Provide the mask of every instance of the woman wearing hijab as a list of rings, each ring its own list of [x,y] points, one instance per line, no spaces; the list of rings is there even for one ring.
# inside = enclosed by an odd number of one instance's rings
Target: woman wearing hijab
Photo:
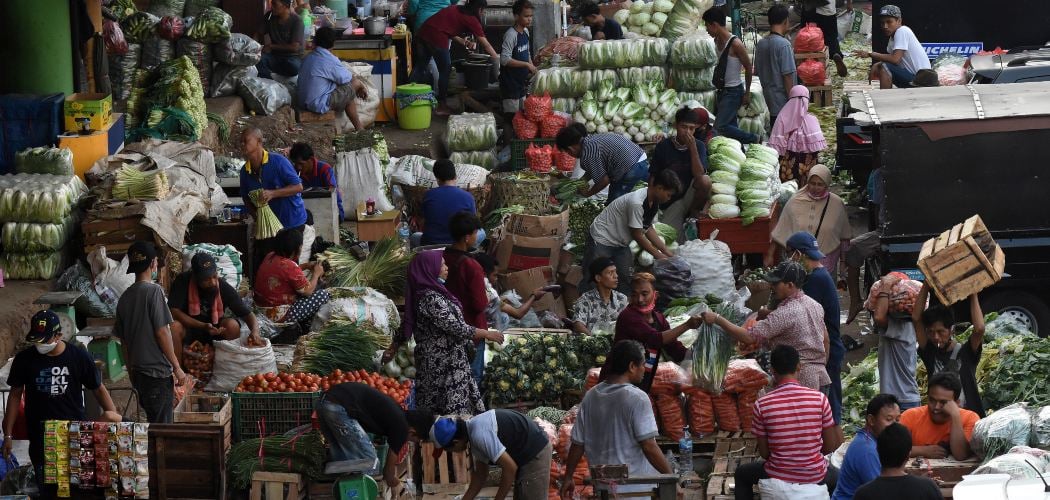
[[[396,351],[398,346],[412,336],[416,338],[415,359],[417,364],[416,391],[416,408],[428,410],[436,414],[478,414],[485,411],[478,386],[472,375],[470,362],[474,356],[474,342],[484,340],[502,343],[503,335],[498,332],[473,327],[465,321],[460,302],[443,286],[448,272],[440,249],[417,253],[409,265],[402,335],[387,352],[384,359]]]
[[[699,327],[703,320],[698,316],[693,317],[675,328],[671,328],[664,315],[656,309],[657,292],[654,286],[656,279],[652,274],[643,272],[634,274],[632,281],[632,292],[629,305],[620,314],[616,323],[613,345],[623,340],[634,340],[640,342],[646,349],[645,375],[639,387],[648,393],[652,385],[656,368],[663,354],[675,362],[682,362],[686,353],[686,347],[677,339],[687,331]],[[603,380],[608,375],[604,366],[598,379]]]
[[[780,153],[780,181],[785,182],[795,179],[801,189],[809,177],[809,171],[818,162],[818,154],[827,147],[818,119],[808,111],[809,99],[809,91],[805,86],[797,85],[790,90],[787,104],[783,107],[774,124],[768,144]]]
[[[765,266],[772,266],[776,252],[783,252],[788,238],[796,232],[804,231],[814,235],[817,239],[819,250],[825,256],[821,263],[837,282],[838,262],[844,261],[845,251],[852,236],[852,231],[844,203],[840,197],[830,192],[831,174],[830,169],[818,163],[810,169],[807,184],[788,201],[772,234],[772,242],[765,258]]]

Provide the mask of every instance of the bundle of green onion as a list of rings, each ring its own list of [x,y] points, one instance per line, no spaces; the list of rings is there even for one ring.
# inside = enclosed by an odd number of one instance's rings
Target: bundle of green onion
[[[274,237],[283,227],[280,221],[272,210],[267,204],[260,201],[263,189],[257,189],[250,192],[249,196],[257,208],[255,220],[256,232],[255,236],[257,240],[261,240]]]
[[[405,251],[401,242],[396,238],[386,238],[377,242],[365,260],[359,261],[346,250],[340,247],[332,247],[323,254],[319,260],[326,261],[331,269],[325,273],[326,280],[331,287],[343,287],[368,286],[391,298],[402,297],[407,277],[407,268],[412,256]]]
[[[251,484],[251,477],[255,471],[288,472],[300,473],[310,479],[319,479],[323,477],[323,470],[326,459],[324,451],[325,447],[320,434],[316,430],[299,434],[282,435],[244,440],[234,445],[227,456],[227,463],[233,485],[240,489],[247,489]]]
[[[163,170],[156,170],[145,172],[131,166],[124,166],[117,171],[112,191],[113,198],[123,200],[156,200],[166,198],[169,192],[169,185],[167,177]]]
[[[377,351],[389,347],[392,338],[369,321],[357,322],[341,318],[333,318],[314,336],[306,344],[300,367],[305,371],[316,374],[325,375],[337,369],[349,371],[360,369],[372,369],[374,365],[374,356]]]

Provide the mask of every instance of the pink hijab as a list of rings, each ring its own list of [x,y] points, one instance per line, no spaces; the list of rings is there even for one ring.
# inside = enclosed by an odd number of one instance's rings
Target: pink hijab
[[[805,86],[796,85],[789,91],[789,99],[778,115],[768,143],[783,156],[788,152],[807,153],[819,152],[827,147],[819,122],[816,117],[808,112],[809,98],[809,91]]]

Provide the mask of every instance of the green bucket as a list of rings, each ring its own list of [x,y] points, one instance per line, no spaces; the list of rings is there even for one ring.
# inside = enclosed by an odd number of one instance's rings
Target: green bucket
[[[378,496],[379,490],[377,482],[367,475],[356,475],[340,478],[334,485],[334,491],[338,500],[375,500]]]
[[[396,87],[395,97],[398,103],[398,123],[400,128],[406,130],[423,130],[429,128],[431,121],[433,108],[436,104],[431,85],[419,84],[404,84]]]

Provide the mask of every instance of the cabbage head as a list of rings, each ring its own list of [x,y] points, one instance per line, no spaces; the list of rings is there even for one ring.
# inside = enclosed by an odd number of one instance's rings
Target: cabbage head
[[[732,195],[736,194],[736,187],[732,185],[714,182],[712,185],[712,192],[715,194],[721,194]]]
[[[734,205],[724,204],[712,204],[709,209],[708,212],[711,217],[717,219],[721,219],[734,218],[739,216],[740,212],[738,207]]]
[[[711,180],[714,182],[731,185],[737,185],[739,179],[737,175],[731,172],[724,170],[718,170],[711,173],[710,176]]]
[[[716,153],[708,157],[710,168],[713,170],[723,170],[735,174],[739,173],[741,168],[738,160],[722,153]]]
[[[734,195],[730,194],[714,194],[711,198],[712,204],[723,204],[736,205],[738,201]]]

